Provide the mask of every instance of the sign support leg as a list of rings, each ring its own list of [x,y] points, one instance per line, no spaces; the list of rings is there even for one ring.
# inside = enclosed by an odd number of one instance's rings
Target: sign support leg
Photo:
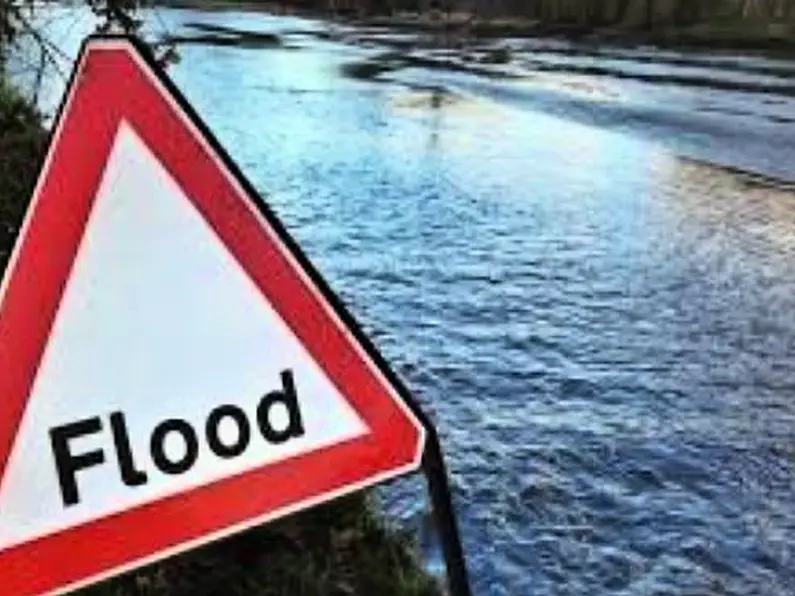
[[[464,553],[455,517],[447,473],[439,441],[435,432],[428,432],[422,467],[427,481],[434,518],[441,540],[441,544],[447,572],[448,584],[451,596],[473,596],[469,583]]]

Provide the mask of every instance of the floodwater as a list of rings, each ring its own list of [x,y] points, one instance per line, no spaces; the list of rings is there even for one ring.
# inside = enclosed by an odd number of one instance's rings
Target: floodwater
[[[329,26],[318,21],[233,12],[206,13],[163,9],[145,15],[150,33],[190,33],[195,22],[279,33],[282,46],[255,48],[186,43],[170,74],[373,337],[439,426],[447,456],[476,595],[706,594],[795,595],[795,190],[795,64],[776,56],[691,54],[642,49],[596,48],[547,39],[494,42],[508,49],[509,64],[486,64],[493,46],[446,51],[404,32]],[[420,482],[404,480],[384,491],[386,505],[404,524],[419,530],[431,566],[438,567],[438,549],[423,535],[429,520]],[[91,19],[63,9],[50,16],[52,39],[71,55]],[[40,96],[50,110],[64,81],[51,74]],[[383,63],[387,58],[401,63],[372,76],[351,66]]]

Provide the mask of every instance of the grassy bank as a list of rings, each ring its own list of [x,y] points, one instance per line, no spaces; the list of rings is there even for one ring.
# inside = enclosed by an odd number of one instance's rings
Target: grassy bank
[[[795,18],[784,19],[761,15],[742,15],[719,8],[720,2],[715,3],[712,10],[703,9],[702,19],[678,20],[672,8],[663,9],[648,22],[638,17],[639,9],[630,9],[626,18],[609,18],[605,15],[560,12],[552,15],[531,16],[509,12],[487,15],[464,11],[442,12],[397,12],[390,14],[383,10],[367,10],[375,5],[361,3],[364,8],[339,12],[330,11],[323,2],[279,2],[248,0],[164,0],[166,5],[207,10],[240,10],[259,11],[277,14],[295,14],[328,19],[366,26],[387,27],[408,32],[435,34],[447,37],[452,42],[513,37],[557,37],[615,45],[655,45],[660,47],[753,50],[790,52],[795,50]]]
[[[356,495],[279,521],[151,566],[80,592],[84,596],[349,596],[357,595],[404,596],[435,596],[441,593],[434,579],[426,573],[410,540],[388,525],[365,495]],[[0,77],[0,269],[4,269],[37,176],[45,147],[46,136],[40,116],[19,94]]]
[[[422,570],[409,541],[386,526],[364,496],[355,496],[332,503],[256,529],[80,592],[80,596],[378,596],[438,596],[441,592],[433,579]]]
[[[532,38],[555,37],[593,43],[608,43],[612,45],[652,45],[671,48],[705,48],[725,50],[795,51],[795,24],[758,20],[718,19],[692,24],[680,24],[664,22],[649,26],[604,25],[571,21],[553,21],[512,16],[481,18],[470,14],[462,13],[439,18],[426,14],[407,14],[392,16],[374,16],[344,17],[348,21],[367,26],[382,26],[405,31],[413,31],[446,36],[452,40],[477,40],[508,38]]]

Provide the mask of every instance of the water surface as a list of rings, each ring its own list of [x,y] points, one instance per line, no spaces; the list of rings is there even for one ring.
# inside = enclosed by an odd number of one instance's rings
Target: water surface
[[[475,591],[478,595],[703,594],[795,594],[795,196],[787,182],[795,178],[794,67],[790,61],[762,56],[703,55],[576,46],[565,42],[509,40],[513,58],[494,77],[452,68],[406,67],[370,79],[345,76],[345,66],[395,51],[392,33],[336,29],[331,36],[322,22],[248,14],[159,10],[146,20],[151,31],[187,31],[183,24],[197,21],[280,33],[285,47],[260,49],[190,45],[181,48],[181,62],[170,70],[180,88],[275,209],[437,422],[448,457]],[[427,526],[427,509],[418,482],[402,482],[384,493],[389,509],[411,527]],[[91,21],[62,17],[54,28],[68,46]],[[45,107],[60,93],[57,75],[41,97]],[[416,51],[425,57],[444,55],[431,47]]]

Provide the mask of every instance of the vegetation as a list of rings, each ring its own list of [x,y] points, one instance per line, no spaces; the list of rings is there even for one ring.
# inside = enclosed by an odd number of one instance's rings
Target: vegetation
[[[349,596],[360,595],[399,596],[438,596],[439,590],[433,579],[420,569],[409,541],[386,526],[362,496],[354,496],[245,533],[81,592],[79,596]]]
[[[319,10],[360,17],[387,19],[383,24],[434,29],[441,27],[469,35],[490,37],[559,34],[576,35],[590,34],[611,35],[616,39],[640,37],[654,41],[695,43],[707,45],[766,47],[779,44],[790,46],[795,40],[795,0],[283,0],[278,6],[309,10]],[[258,6],[273,7],[274,3],[263,0],[223,0]],[[165,0],[180,2],[214,3],[222,0]],[[421,16],[412,21],[407,15]]]
[[[367,13],[424,12],[435,10],[448,13],[461,12],[481,17],[520,16],[548,21],[563,21],[594,25],[609,25],[642,26],[663,23],[693,24],[717,18],[756,19],[774,21],[795,19],[795,1],[791,0],[288,0],[282,3],[306,8],[348,10],[357,10]]]
[[[34,184],[43,151],[45,136],[38,112],[10,86],[6,80],[0,77],[0,270],[5,268],[13,241],[21,224],[22,217]]]
[[[585,25],[641,27],[668,24],[688,25],[723,19],[754,19],[777,20],[795,17],[795,3],[791,0],[449,0],[448,4],[461,7],[468,4],[475,13],[487,15],[502,14],[520,15],[550,21],[578,22]]]

